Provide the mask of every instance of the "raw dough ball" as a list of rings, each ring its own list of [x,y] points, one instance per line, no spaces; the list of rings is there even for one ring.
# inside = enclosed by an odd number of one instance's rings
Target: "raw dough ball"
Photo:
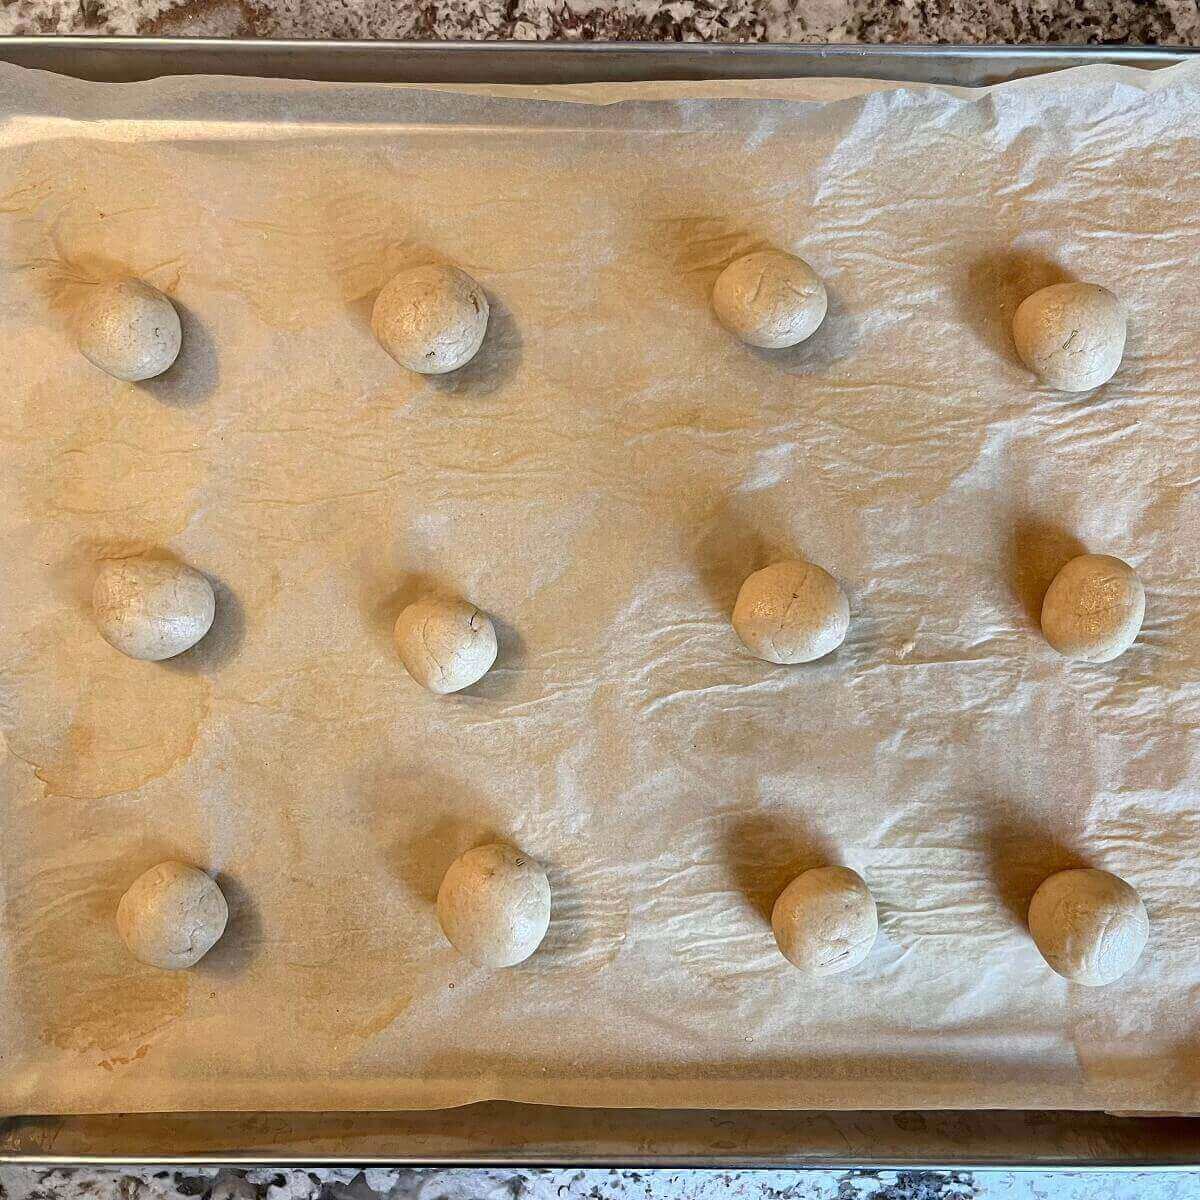
[[[1051,646],[1067,657],[1099,664],[1114,659],[1130,647],[1139,632],[1145,612],[1145,591],[1137,573],[1123,561],[1107,555],[1083,554],[1069,561],[1059,572],[1048,589],[1042,605],[1041,624],[1044,635]]]
[[[802,560],[777,563],[751,574],[743,584],[734,607],[732,621],[735,631],[746,646],[756,657],[780,664],[795,664],[815,660],[831,652],[841,645],[847,633],[849,618],[848,600],[836,580],[819,566]]]
[[[1086,283],[1061,283],[1044,288],[1025,299],[1017,309],[1013,323],[1013,335],[1017,351],[1023,362],[1051,388],[1067,391],[1083,391],[1096,388],[1111,378],[1120,365],[1126,340],[1126,319],[1116,297],[1104,287]]]
[[[827,311],[827,293],[821,279],[807,263],[798,257],[776,251],[762,251],[749,254],[731,263],[718,277],[712,293],[712,304],[721,323],[745,343],[762,348],[775,349],[794,346],[812,335],[822,323]]]
[[[793,880],[777,899],[772,912],[772,927],[780,951],[795,966],[809,974],[820,976],[835,974],[857,965],[869,954],[878,932],[877,910],[873,896],[860,876],[848,868],[831,866],[808,870]]]
[[[215,614],[215,597],[211,583],[203,574],[181,563],[138,558],[105,561],[99,570],[93,589],[93,611],[101,634],[114,648],[135,659],[157,661],[173,657],[195,645],[210,630]]]
[[[489,316],[489,303],[483,290],[475,280],[457,268],[441,265],[428,265],[405,270],[393,278],[379,294],[373,308],[372,329],[381,346],[400,364],[419,373],[434,375],[456,370],[471,360],[482,345]]]
[[[1039,887],[1031,900],[1027,924],[1037,947],[1052,969],[1069,980],[1089,986],[1104,986],[1127,974],[1140,956],[1148,938],[1149,924],[1147,912],[1137,892],[1126,882],[1110,873],[1093,869],[1071,869],[1050,876]]]
[[[116,918],[119,934],[132,954],[143,963],[168,970],[181,970],[195,965],[223,935],[228,918],[227,902],[217,884],[203,871],[181,862],[167,861],[150,868],[135,881],[119,902]]]
[[[493,664],[497,655],[497,639],[493,624],[487,615],[460,597],[433,596],[424,598],[406,607],[397,618],[394,634],[401,659],[414,680],[431,691],[441,694],[451,693],[469,687],[483,677]]]
[[[140,381],[160,375],[173,364],[181,348],[181,325],[177,311],[168,297],[153,287],[137,279],[125,278],[89,286],[75,316],[77,339],[80,351],[93,364],[110,375],[125,381]]]
[[[479,966],[502,967],[513,965],[527,959],[538,948],[548,929],[552,898],[547,877],[540,865],[511,846],[497,843],[467,851],[451,865],[443,880],[437,896],[437,916],[442,929],[450,943],[469,960]]]

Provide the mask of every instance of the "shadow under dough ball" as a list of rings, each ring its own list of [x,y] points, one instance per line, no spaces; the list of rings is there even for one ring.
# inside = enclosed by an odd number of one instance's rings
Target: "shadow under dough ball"
[[[179,313],[166,295],[140,280],[128,278],[89,285],[75,313],[75,332],[80,351],[91,363],[115,378],[132,382],[153,378],[165,372],[175,361],[181,348],[182,334]]]
[[[228,920],[228,905],[218,885],[204,871],[177,861],[166,861],[153,867],[137,878],[119,902],[116,917],[118,932],[131,953],[142,963],[168,970],[181,970],[193,966],[213,947],[223,934]]]
[[[211,628],[215,614],[215,593],[207,577],[183,563],[140,558],[109,560],[101,565],[93,587],[93,614],[102,637],[114,648],[132,658],[157,662],[176,656],[199,642]]]
[[[448,694],[467,688],[483,677],[495,662],[498,646],[494,626],[487,614],[460,597],[430,596],[419,600],[402,610],[395,625],[394,636],[401,660],[413,679],[427,689],[439,694]]]
[[[745,343],[764,349],[780,349],[794,346],[811,336],[824,320],[828,305],[826,289],[817,273],[803,259],[778,251],[760,251],[739,258],[724,269],[714,285],[712,303],[715,313],[723,325]]]
[[[1041,609],[1041,626],[1048,643],[1065,657],[1093,663],[1109,662],[1125,652],[1135,640],[1141,627],[1145,611],[1145,590],[1135,570],[1121,560],[1107,555],[1083,554],[1071,560],[1061,568],[1048,589]]]
[[[836,580],[820,567],[802,559],[773,564],[752,574],[742,585],[733,610],[732,623],[736,633],[748,649],[758,658],[778,664],[796,664],[816,660],[830,653],[843,643],[848,629],[849,607],[847,598]]]
[[[1116,297],[1102,286],[1086,283],[1061,283],[1044,288],[1025,299],[1017,309],[1013,322],[1014,343],[1021,360],[1049,387],[1070,392],[1091,390],[1108,381],[1116,372],[1121,362],[1126,339],[1126,318]]]
[[[426,265],[402,271],[386,284],[376,299],[372,314],[372,330],[381,347],[397,362],[415,372],[432,375],[448,373],[462,367],[474,357],[484,340],[490,308],[482,287],[464,271],[445,265]]]
[[[829,866],[808,870],[793,880],[777,899],[772,912],[772,927],[779,949],[787,960],[802,971],[815,976],[827,976],[844,971],[860,963],[869,954],[878,933],[878,920],[876,903],[866,884],[856,872],[845,867]]]
[[[551,909],[551,890],[542,866],[510,845],[496,843],[467,851],[450,866],[439,888],[436,904],[438,921],[449,942],[465,957],[476,965],[498,968],[514,965],[530,957],[542,942],[548,929]]]
[[[1115,875],[1096,869],[1074,869],[1057,872],[1042,883],[1029,903],[1028,926],[1036,945],[1049,966],[1062,977],[1087,986],[1104,986],[1122,977],[1135,965],[1148,940],[1149,918],[1136,889]]]

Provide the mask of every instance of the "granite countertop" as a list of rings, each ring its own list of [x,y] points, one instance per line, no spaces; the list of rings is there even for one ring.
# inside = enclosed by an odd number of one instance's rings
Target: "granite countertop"
[[[684,1170],[412,1168],[243,1170],[130,1168],[94,1169],[0,1167],[0,1197],[9,1200],[1046,1200],[1195,1200],[1195,1178],[1186,1173],[967,1172],[842,1170]]]
[[[555,39],[676,41],[1145,43],[1200,45],[1200,0],[611,0],[603,5],[591,0],[0,0],[0,34],[135,34],[203,36],[550,40]],[[1178,1200],[1195,1195],[1195,1177],[1174,1173],[1118,1174],[825,1171],[765,1171],[387,1170],[185,1171],[148,1168],[81,1170],[0,1165],[0,1200],[719,1200],[1029,1200],[1051,1194],[1058,1200]]]
[[[1200,3],[1196,0],[608,0],[607,4],[589,0],[0,0],[0,34],[78,33],[299,37],[547,40],[551,39],[854,42],[1035,42],[1200,44]]]

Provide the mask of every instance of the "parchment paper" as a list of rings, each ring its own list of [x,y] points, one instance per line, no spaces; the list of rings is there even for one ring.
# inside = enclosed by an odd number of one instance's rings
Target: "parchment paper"
[[[851,83],[572,90],[465,91],[194,79],[106,87],[0,70],[0,327],[6,372],[0,416],[0,718],[3,722],[0,1112],[383,1108],[510,1098],[566,1104],[655,1106],[1197,1108],[1198,850],[1200,343],[1200,72],[1186,66],[1152,75],[1103,67],[980,92]],[[445,866],[467,846],[499,836],[546,861],[555,895],[550,937],[528,964],[499,974],[470,968],[440,937],[431,903]],[[1029,894],[1050,871],[1081,862],[1117,872],[1139,888],[1152,917],[1151,944],[1135,973],[1105,990],[1072,987],[1046,968],[1022,927]],[[218,582],[218,623],[196,650],[163,665],[125,660],[94,631],[87,601],[97,560],[142,551],[178,555]],[[372,296],[397,267],[437,256],[463,266],[488,288],[494,318],[477,362],[440,381],[407,375],[378,350],[367,327]],[[1017,302],[1039,286],[1069,276],[1108,285],[1129,308],[1129,348],[1113,382],[1083,398],[1041,391],[1015,359],[1007,330]],[[771,559],[800,553],[835,573],[852,599],[850,636],[828,660],[789,670],[750,659],[728,620],[742,578]],[[882,933],[867,962],[846,975],[808,983],[776,953],[766,914],[792,874],[823,861],[860,870],[880,902]],[[173,975],[137,965],[116,938],[113,909],[133,877],[166,856],[213,870],[233,908],[229,933],[195,971]],[[165,287],[183,311],[185,351],[168,376],[141,386],[108,380],[74,351],[68,317],[86,281],[124,271]],[[1084,548],[1128,559],[1148,586],[1147,623],[1133,650],[1109,666],[1074,665],[1048,649],[1035,622],[1042,592],[1059,565]],[[721,266],[761,244],[798,251],[827,279],[832,308],[819,334],[793,352],[750,351],[717,327],[706,298]],[[400,606],[433,585],[464,593],[495,617],[502,646],[495,670],[469,693],[439,699],[407,679],[389,634]]]

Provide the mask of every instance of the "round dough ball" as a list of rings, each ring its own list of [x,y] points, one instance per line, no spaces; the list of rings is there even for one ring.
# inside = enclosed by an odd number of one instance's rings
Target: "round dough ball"
[[[1149,918],[1137,891],[1119,877],[1096,869],[1071,869],[1050,876],[1039,886],[1029,906],[1028,924],[1031,935],[1047,963],[1057,973],[1074,982],[1090,986],[1105,986],[1127,973],[1139,958],[1148,938]]]
[[[1116,658],[1132,645],[1141,627],[1145,610],[1145,590],[1136,572],[1125,562],[1108,555],[1085,554],[1072,559],[1059,571],[1047,592],[1042,605],[1041,624],[1044,635],[1053,648],[1069,658],[1095,663],[1103,663]]]
[[[215,614],[215,596],[211,583],[203,574],[181,563],[139,558],[106,561],[100,568],[93,589],[93,611],[100,633],[113,647],[132,658],[153,661],[165,660],[185,651],[197,643],[210,630]]]
[[[178,861],[166,861],[151,868],[137,878],[119,902],[116,917],[118,932],[132,954],[143,963],[168,970],[186,969],[198,962],[222,936],[228,919],[228,906],[220,888],[205,872]]]
[[[140,280],[125,278],[89,286],[76,312],[76,332],[79,349],[90,362],[113,377],[127,381],[140,381],[160,375],[173,364],[181,348],[182,332],[178,312],[166,295]]]
[[[844,867],[831,866],[808,870],[793,880],[777,899],[772,912],[772,928],[781,953],[796,967],[811,975],[824,976],[842,972],[860,963],[869,954],[878,932],[878,919],[875,901],[863,879],[854,871]]]
[[[822,568],[803,560],[776,563],[752,574],[742,585],[733,610],[732,623],[740,639],[756,657],[778,664],[794,664],[812,661],[830,653],[843,643],[848,629],[849,602],[836,580]]]
[[[393,278],[378,295],[372,312],[372,329],[381,346],[396,362],[418,373],[436,375],[459,369],[473,358],[483,342],[489,316],[489,304],[483,289],[472,277],[457,268],[441,265],[428,265],[405,270]]]
[[[424,687],[438,694],[452,693],[471,686],[487,673],[497,657],[497,639],[492,620],[479,609],[460,597],[430,596],[409,605],[400,613],[395,626],[394,635],[401,659],[412,678]]]
[[[1013,323],[1013,335],[1019,357],[1048,387],[1065,391],[1084,391],[1096,388],[1111,378],[1120,365],[1126,340],[1126,319],[1116,297],[1102,286],[1084,283],[1061,283],[1044,288],[1025,299],[1017,309]]]
[[[498,843],[469,850],[450,866],[439,889],[436,908],[439,924],[450,943],[471,962],[479,966],[506,967],[527,959],[538,948],[548,930],[551,908],[551,892],[547,877],[540,865],[510,845]]]
[[[803,259],[777,251],[762,251],[749,254],[731,263],[718,277],[712,293],[712,304],[720,322],[745,343],[761,348],[776,349],[794,346],[811,336],[824,320],[828,305],[826,289],[816,272]]]

